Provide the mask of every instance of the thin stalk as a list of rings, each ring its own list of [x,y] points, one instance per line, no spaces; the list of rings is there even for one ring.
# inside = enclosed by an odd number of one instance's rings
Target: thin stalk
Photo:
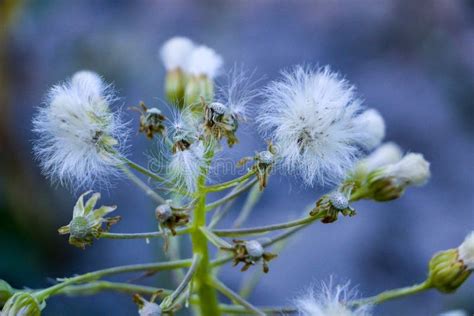
[[[130,265],[114,267],[87,273],[85,274],[69,278],[63,279],[59,283],[35,293],[35,296],[41,301],[52,295],[54,295],[59,291],[68,286],[97,280],[106,276],[114,275],[124,273],[143,271],[155,272],[160,271],[187,267],[191,265],[191,261],[190,259],[176,261],[155,263],[141,264]]]
[[[413,295],[418,293],[423,292],[432,288],[429,282],[425,281],[425,282],[411,286],[385,291],[379,294],[372,297],[366,298],[352,302],[351,301],[351,305],[357,306],[371,304],[379,304],[391,300],[400,298],[406,296]]]
[[[211,279],[210,280],[210,284],[214,287],[220,292],[227,297],[232,301],[240,305],[249,311],[254,312],[252,313],[258,315],[262,316],[265,316],[265,313],[260,310],[252,304],[240,296],[224,284],[218,280],[214,278],[213,278]]]
[[[234,228],[238,228],[241,227],[250,215],[254,207],[259,200],[263,192],[264,191],[261,191],[259,186],[256,182],[256,184],[254,184],[247,196],[246,200],[243,207],[233,225]]]
[[[246,191],[252,187],[255,183],[257,183],[258,179],[254,179],[250,181],[249,181],[238,190],[232,193],[231,191],[231,193],[216,201],[211,203],[206,206],[206,211],[209,211],[227,202],[232,200],[237,197],[242,193]]]
[[[160,182],[164,182],[167,180],[153,172],[146,168],[134,162],[127,158],[123,157],[122,156],[122,160],[131,168],[156,181]]]
[[[205,227],[201,227],[201,230],[209,241],[215,246],[219,249],[222,248],[230,248],[233,246],[228,243],[228,242],[217,236]]]
[[[166,298],[162,303],[161,306],[163,309],[167,309],[172,306],[174,302],[184,291],[190,282],[191,282],[194,275],[198,267],[198,265],[200,261],[200,256],[201,255],[197,254],[193,257],[192,263],[184,278],[172,294],[167,297]]]
[[[321,218],[317,216],[309,216],[300,219],[288,222],[264,226],[260,226],[248,228],[238,229],[227,229],[213,230],[213,233],[218,236],[225,237],[233,237],[246,235],[261,234],[277,230],[285,229],[290,228],[297,226],[307,225]]]
[[[94,295],[100,292],[107,291],[112,291],[125,293],[129,294],[140,293],[140,294],[153,295],[158,293],[158,297],[164,297],[171,294],[173,292],[170,290],[142,285],[138,285],[126,283],[103,281],[95,281],[85,284],[68,286],[58,291],[56,295],[78,296],[81,295]]]
[[[121,165],[120,167],[130,180],[142,190],[151,198],[156,202],[160,204],[163,204],[167,201],[152,189],[144,182],[134,174],[131,172],[129,168],[124,165]]]
[[[259,310],[263,312],[267,315],[281,315],[294,314],[298,312],[295,308],[289,307],[258,307]],[[244,315],[248,315],[249,311],[245,308],[241,306],[237,305],[231,305],[221,304],[220,307],[221,311],[227,314]]]
[[[99,237],[99,238],[110,239],[140,239],[157,238],[164,237],[164,233],[157,231],[155,232],[133,233],[116,233],[102,232]],[[176,231],[177,235],[183,235],[189,233],[191,229],[187,227],[188,228],[177,229]]]
[[[244,175],[226,182],[221,183],[219,184],[207,186],[205,189],[208,192],[216,192],[224,190],[230,188],[239,184],[245,181],[255,174],[255,170],[250,170],[249,172]]]

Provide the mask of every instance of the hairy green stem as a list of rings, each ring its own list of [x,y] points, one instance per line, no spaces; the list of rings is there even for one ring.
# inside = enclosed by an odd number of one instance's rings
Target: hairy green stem
[[[129,158],[122,157],[122,160],[131,168],[156,181],[161,182],[165,182],[166,180],[160,176],[155,173],[128,159]]]
[[[34,294],[41,301],[52,295],[54,295],[64,288],[68,286],[97,280],[106,276],[114,275],[124,273],[143,271],[155,272],[160,271],[188,267],[191,265],[191,260],[188,259],[182,260],[167,262],[140,264],[121,266],[104,269],[69,278],[62,279],[61,282],[50,287],[39,291]]]
[[[255,170],[250,170],[249,172],[242,176],[219,184],[207,186],[205,189],[208,192],[216,192],[224,190],[232,187],[235,186],[248,179],[255,174]]]
[[[126,283],[103,281],[95,281],[85,284],[68,286],[58,291],[56,295],[78,296],[81,295],[94,295],[100,292],[107,291],[112,291],[125,293],[129,294],[133,294],[137,293],[149,295],[159,294],[158,297],[164,297],[171,294],[173,292],[171,290],[141,285],[132,284]]]
[[[258,307],[259,310],[265,313],[265,315],[284,315],[293,314],[297,313],[297,309],[290,307]],[[227,314],[244,315],[248,315],[249,311],[244,307],[237,305],[229,305],[221,304],[220,307],[221,311]]]
[[[157,231],[155,232],[133,233],[116,233],[102,232],[99,237],[99,238],[110,239],[138,239],[157,238],[164,237],[164,233]],[[186,228],[178,229],[176,231],[176,235],[183,235],[189,233],[191,229],[187,227]]]
[[[391,300],[406,296],[412,295],[431,289],[429,282],[425,281],[425,282],[411,286],[385,291],[379,294],[372,297],[366,298],[352,302],[351,301],[351,305],[355,305],[357,306],[371,304],[379,304]]]
[[[193,253],[199,255],[201,259],[194,276],[193,283],[201,303],[198,305],[200,316],[219,316],[221,313],[218,306],[217,291],[211,286],[210,286],[208,281],[212,274],[209,256],[208,242],[206,237],[200,228],[206,226],[206,193],[204,190],[207,171],[198,178],[198,200],[194,211],[194,215],[191,232],[192,246]]]
[[[245,203],[236,219],[233,224],[233,228],[237,228],[241,227],[250,215],[254,207],[259,200],[263,192],[262,189],[261,191],[258,183],[254,184],[247,196]]]

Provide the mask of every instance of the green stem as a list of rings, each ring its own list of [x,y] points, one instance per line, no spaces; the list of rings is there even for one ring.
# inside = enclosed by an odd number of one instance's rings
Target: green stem
[[[159,297],[164,297],[171,294],[173,292],[170,290],[153,287],[148,286],[125,283],[104,281],[96,281],[90,283],[78,285],[68,286],[56,292],[56,295],[78,296],[79,295],[94,295],[100,292],[107,291],[112,291],[125,293],[129,294],[140,293],[140,294],[153,295],[159,292]]]
[[[255,180],[250,181],[241,187],[240,189],[233,192],[216,201],[211,203],[206,206],[206,211],[209,211],[227,202],[232,200],[237,197],[242,193],[246,191],[252,187],[255,183],[257,183],[258,179],[253,179]]]
[[[245,308],[249,313],[249,311],[254,312],[251,314],[261,315],[265,316],[265,313],[264,313],[256,307],[229,288],[223,283],[218,280],[214,278],[213,278],[209,280],[210,284],[214,287],[220,292],[234,302],[240,305]]]
[[[260,188],[258,184],[256,182],[248,194],[245,203],[240,212],[236,220],[234,221],[233,228],[237,228],[241,227],[250,215],[254,207],[259,200],[263,192]]]
[[[216,192],[224,190],[232,187],[235,186],[248,179],[255,174],[254,170],[249,171],[249,172],[242,176],[223,183],[208,186],[204,189],[208,192]]]
[[[206,226],[206,193],[204,189],[207,171],[198,178],[198,200],[194,211],[194,215],[191,232],[192,246],[193,253],[201,256],[201,259],[194,276],[193,284],[200,299],[199,310],[201,316],[217,316],[221,315],[218,305],[217,292],[212,286],[210,286],[208,281],[212,273],[211,268],[208,249],[208,243],[206,237],[200,228]]]
[[[225,237],[233,237],[247,235],[259,234],[266,233],[272,231],[290,228],[297,226],[307,225],[321,218],[317,216],[304,217],[304,218],[284,223],[275,224],[271,225],[254,227],[249,228],[237,229],[227,229],[213,230],[213,233],[218,236]]]
[[[401,288],[385,291],[375,296],[355,301],[350,304],[357,306],[371,304],[379,304],[391,300],[410,295],[412,295],[431,289],[429,282],[425,281],[425,282],[411,286],[407,287]]]
[[[156,181],[161,182],[165,182],[166,180],[160,176],[155,173],[128,159],[129,158],[122,157],[122,160],[131,168]]]
[[[50,287],[39,291],[34,294],[41,301],[56,293],[66,287],[70,285],[93,281],[97,280],[106,276],[114,275],[124,273],[143,271],[155,272],[165,270],[169,270],[191,266],[191,260],[187,259],[185,260],[157,263],[139,264],[115,267],[91,272],[74,277],[63,279],[61,282]]]
[[[159,238],[164,236],[162,232],[156,231],[158,232],[131,233],[116,233],[102,232],[98,238],[113,239],[142,239],[155,238]],[[177,229],[176,231],[177,235],[182,235],[186,234],[190,232],[190,228],[185,228],[181,229]]]
[[[290,307],[258,307],[259,310],[263,312],[267,315],[282,315],[293,314],[297,313],[297,309]],[[227,314],[244,315],[248,315],[249,311],[244,307],[236,305],[229,305],[221,304],[220,307],[221,311]]]

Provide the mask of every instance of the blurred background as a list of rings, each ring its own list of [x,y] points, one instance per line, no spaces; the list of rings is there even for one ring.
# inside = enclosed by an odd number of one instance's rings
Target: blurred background
[[[357,86],[367,105],[378,109],[386,119],[388,140],[396,141],[407,151],[422,152],[431,163],[433,177],[426,186],[408,191],[403,198],[391,203],[357,203],[358,217],[341,219],[332,225],[315,224],[303,231],[271,265],[270,273],[262,279],[251,299],[254,304],[286,305],[312,283],[328,280],[329,275],[351,280],[364,296],[373,295],[385,289],[408,285],[425,279],[428,261],[434,252],[457,246],[474,226],[474,123],[474,2],[457,0],[263,1],[183,1],[28,1],[0,0],[0,277],[16,288],[49,286],[52,279],[115,265],[163,260],[161,242],[99,240],[85,251],[69,246],[66,238],[57,234],[57,228],[69,222],[77,195],[59,187],[52,187],[41,175],[32,155],[31,119],[49,87],[81,69],[95,70],[116,86],[124,106],[136,105],[140,100],[155,106],[162,103],[164,70],[157,56],[160,45],[171,36],[184,35],[214,48],[224,57],[227,67],[239,62],[270,80],[277,77],[279,70],[300,63],[330,65]],[[300,215],[304,207],[318,198],[325,188],[302,188],[296,179],[274,176],[251,220],[252,225],[283,221]],[[376,308],[375,315],[436,315],[449,309],[462,309],[474,314],[474,281],[472,277],[454,295],[446,295],[430,292],[384,304]],[[124,180],[103,192],[102,203],[119,204],[118,212],[124,219],[112,229],[117,232],[154,231],[153,205],[138,191]],[[57,297],[49,300],[44,315],[135,315],[136,307],[128,295],[105,293],[96,296],[75,298]],[[266,146],[251,126],[239,132],[241,142],[231,152],[236,159]],[[146,164],[145,154],[154,146],[141,135],[132,138],[134,159]],[[248,275],[226,267],[221,278],[235,290]],[[165,273],[144,280],[148,284],[171,288],[170,277]],[[128,118],[136,122],[137,113],[126,111]],[[231,214],[238,213],[239,201]]]

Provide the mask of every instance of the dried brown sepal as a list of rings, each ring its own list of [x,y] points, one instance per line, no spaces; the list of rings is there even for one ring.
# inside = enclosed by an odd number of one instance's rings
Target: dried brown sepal
[[[243,272],[247,271],[250,267],[256,264],[261,261],[263,268],[262,268],[264,273],[268,273],[269,269],[268,262],[277,257],[277,255],[269,252],[264,252],[258,257],[252,257],[249,253],[247,246],[248,241],[241,240],[237,240],[233,239],[234,247],[221,247],[222,250],[228,251],[233,253],[233,266],[237,266],[238,264],[243,263],[241,270]]]

